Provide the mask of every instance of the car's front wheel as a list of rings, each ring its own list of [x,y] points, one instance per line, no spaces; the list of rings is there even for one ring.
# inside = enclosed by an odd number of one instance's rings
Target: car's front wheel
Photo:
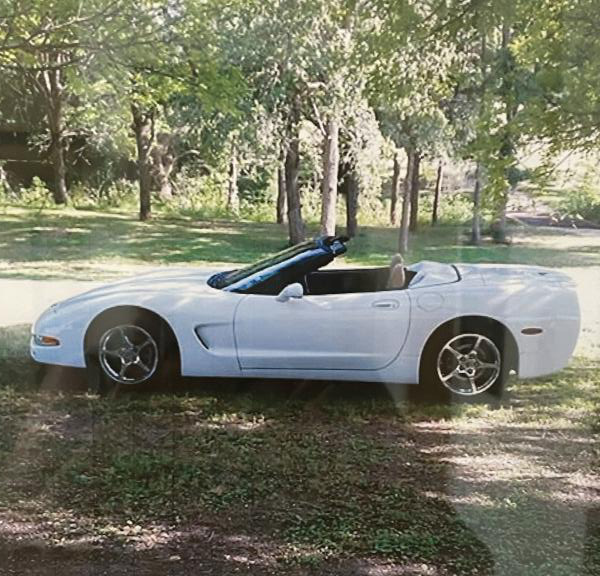
[[[86,351],[89,386],[92,391],[104,393],[116,387],[138,388],[154,385],[170,385],[177,375],[178,359],[177,347],[171,332],[158,320],[138,315],[123,314],[118,319],[109,317],[96,323],[87,339]]]
[[[138,385],[150,379],[156,372],[159,361],[159,352],[157,343],[152,334],[140,326],[132,325],[119,325],[107,330],[100,339],[98,350],[98,359],[101,369],[107,377],[116,383],[128,385]]]
[[[421,395],[436,400],[468,400],[472,399],[483,400],[499,400],[510,370],[505,354],[506,342],[499,331],[481,329],[475,326],[468,326],[458,330],[454,327],[449,327],[434,335],[428,343],[422,358],[420,376]]]

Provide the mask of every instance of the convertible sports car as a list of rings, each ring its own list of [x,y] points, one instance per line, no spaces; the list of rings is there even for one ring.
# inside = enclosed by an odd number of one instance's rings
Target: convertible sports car
[[[563,369],[574,351],[581,323],[577,294],[569,277],[553,270],[530,266],[443,264],[424,261],[405,268],[398,257],[390,268],[324,268],[346,250],[347,237],[321,237],[292,247],[269,258],[243,268],[213,273],[196,269],[165,269],[110,284],[51,306],[34,324],[30,352],[37,362],[85,368],[105,387],[115,384],[138,385],[176,376],[277,378],[373,381],[396,383],[420,383],[431,394],[470,396],[501,391],[509,372],[514,371],[522,378],[541,376]]]

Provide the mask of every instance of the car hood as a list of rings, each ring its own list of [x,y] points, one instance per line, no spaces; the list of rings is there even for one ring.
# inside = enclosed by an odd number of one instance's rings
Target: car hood
[[[96,299],[117,295],[124,296],[140,294],[166,293],[173,294],[191,293],[195,294],[204,293],[214,293],[215,289],[208,286],[207,281],[211,275],[222,270],[215,268],[170,268],[158,269],[133,277],[127,278],[106,284],[70,298],[55,305],[57,307],[82,303]]]

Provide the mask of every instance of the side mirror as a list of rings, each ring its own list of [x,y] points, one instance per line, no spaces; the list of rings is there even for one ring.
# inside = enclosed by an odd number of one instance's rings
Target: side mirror
[[[304,294],[304,290],[303,286],[299,283],[295,283],[288,285],[280,292],[276,298],[277,302],[286,302],[291,299],[301,299]]]

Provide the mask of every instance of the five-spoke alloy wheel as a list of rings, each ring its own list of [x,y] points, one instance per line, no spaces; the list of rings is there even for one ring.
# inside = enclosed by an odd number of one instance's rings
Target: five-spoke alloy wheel
[[[157,344],[151,334],[142,327],[133,325],[121,325],[109,329],[102,336],[99,343],[98,358],[100,366],[106,375],[114,381],[123,384],[139,384],[151,378],[155,372],[158,364],[159,354]]]
[[[463,396],[472,396],[480,394],[492,387],[499,377],[501,372],[501,354],[495,343],[489,338],[481,334],[472,334],[468,333],[454,336],[443,346],[438,355],[436,365],[438,378],[443,385],[455,394]]]
[[[514,364],[513,347],[508,333],[492,321],[467,319],[463,321],[459,320],[447,323],[432,334],[426,345],[421,358],[419,378],[420,384],[413,393],[414,397],[421,401],[447,402],[452,400],[496,403],[501,399],[506,381]]]
[[[152,313],[133,308],[120,308],[103,315],[94,320],[86,335],[85,344],[86,362],[89,389],[94,392],[105,394],[124,388],[132,389],[142,387],[146,389],[172,387],[181,375],[179,349],[177,341],[169,325]]]

